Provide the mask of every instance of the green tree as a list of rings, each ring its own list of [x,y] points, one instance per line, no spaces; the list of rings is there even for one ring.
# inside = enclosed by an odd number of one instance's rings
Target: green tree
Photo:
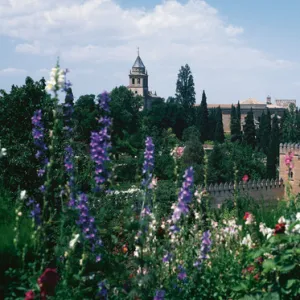
[[[194,85],[194,81],[192,73],[190,68],[188,64],[187,63],[184,67],[183,65],[179,71],[176,86],[176,98],[179,103],[186,109],[192,108],[194,105],[196,101],[195,94],[196,96]]]
[[[33,142],[32,131],[32,126],[31,119],[35,110],[42,109],[44,114],[43,121],[47,129],[51,107],[51,102],[45,91],[45,79],[35,82],[29,77],[27,77],[24,85],[20,87],[13,85],[9,94],[3,90],[0,91],[0,138],[2,146],[6,148],[8,155],[0,160],[1,177],[5,186],[14,191],[19,188],[31,191],[40,186],[41,182],[37,176],[38,163],[35,157],[36,148]]]
[[[270,144],[271,126],[271,117],[269,109],[265,115],[264,111],[261,116],[258,133],[258,143],[259,149],[263,151],[266,155],[268,152],[268,148]]]
[[[225,139],[224,132],[222,116],[222,111],[220,107],[221,106],[219,106],[216,111],[216,127],[215,131],[214,140],[219,143],[223,143]]]
[[[91,132],[97,130],[98,126],[98,123],[96,119],[98,113],[97,108],[95,101],[95,95],[86,95],[80,96],[78,100],[75,102],[74,109],[74,115],[75,131],[74,133],[76,141],[85,144],[89,144],[91,135]]]
[[[237,111],[234,105],[232,105],[231,108],[231,113],[230,126],[231,136],[233,137],[237,137],[240,133],[240,122],[238,120]]]
[[[292,143],[297,142],[297,139],[299,135],[299,129],[297,125],[297,116],[296,107],[294,104],[290,104],[289,108],[286,112],[286,114],[283,122],[282,123],[282,139],[284,143],[290,142]]]
[[[280,132],[277,115],[273,116],[271,135],[270,140],[270,144],[268,148],[267,161],[267,176],[269,179],[273,179],[277,178],[277,171],[276,173],[278,162],[279,164],[279,156]]]
[[[200,108],[200,118],[199,122],[201,141],[202,143],[207,140],[208,140],[209,130],[208,113],[207,102],[207,98],[205,92],[203,90],[202,97]]]
[[[209,110],[208,122],[209,124],[209,130],[208,139],[210,140],[214,140],[215,138],[216,125],[217,125],[216,109],[214,108],[210,109]]]
[[[246,119],[245,117],[244,135],[244,142],[248,145],[252,147],[252,149],[254,149],[256,145],[256,131],[254,121],[253,113],[252,108],[251,109],[247,114]]]
[[[239,100],[237,105],[236,112],[237,120],[239,127],[238,125],[239,131],[239,135],[241,131],[241,109]]]
[[[187,141],[193,139],[195,136],[198,139],[200,139],[200,133],[196,126],[192,126],[187,128],[183,131],[182,139],[183,141]]]
[[[140,110],[142,106],[143,102],[143,98],[140,96],[136,96],[129,90],[125,86],[121,86],[113,89],[110,94],[111,100],[110,104],[111,110],[111,115],[113,120],[112,131],[112,152],[118,157],[118,153],[127,153],[131,155],[136,155],[137,147],[141,147],[142,140],[138,136],[140,132],[141,115]]]

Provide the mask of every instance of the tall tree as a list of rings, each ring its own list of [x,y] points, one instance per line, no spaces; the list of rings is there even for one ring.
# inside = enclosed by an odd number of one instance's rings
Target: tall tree
[[[244,135],[244,140],[246,144],[252,147],[252,149],[254,149],[256,145],[256,132],[255,128],[254,119],[252,108],[251,109],[247,114],[246,119],[245,117]]]
[[[112,152],[116,155],[121,152],[124,153],[128,153],[132,155],[136,155],[136,147],[134,147],[133,143],[136,139],[135,140],[135,135],[139,133],[140,127],[140,119],[141,115],[140,110],[143,102],[142,97],[136,96],[129,90],[125,86],[121,86],[113,89],[110,94],[111,100],[110,104],[111,110],[111,115],[113,119],[112,132]]]
[[[213,141],[215,138],[215,133],[217,121],[216,116],[216,109],[214,108],[210,109],[209,110],[209,114],[208,118],[209,130],[208,139]]]
[[[187,63],[184,67],[183,65],[179,71],[176,86],[176,98],[177,100],[185,109],[192,108],[196,101],[195,94],[196,96],[194,85],[194,81],[192,73],[190,68],[188,64]]]
[[[207,100],[206,95],[204,90],[203,90],[201,103],[200,108],[200,130],[201,142],[208,140],[209,130],[208,115]]]
[[[222,117],[222,112],[220,106],[219,106],[216,111],[216,126],[215,131],[214,140],[219,143],[223,143],[225,139],[224,132],[223,122]]]
[[[236,110],[237,120],[239,130],[238,133],[240,136],[241,130],[241,109],[239,100],[237,106]]]
[[[237,111],[234,105],[232,105],[231,109],[231,113],[230,126],[231,134],[232,136],[236,136],[240,134],[240,122],[238,120]]]
[[[270,143],[268,148],[267,161],[267,177],[270,179],[275,179],[277,176],[276,171],[279,160],[279,155],[280,133],[277,114],[276,116],[276,113],[272,121],[272,128],[271,132]]]
[[[283,142],[287,143],[288,142],[297,142],[297,137],[299,136],[298,131],[299,133],[299,128],[297,128],[297,118],[296,107],[294,104],[290,104],[289,108],[286,112],[285,119],[284,117],[284,121],[282,124],[282,138]]]

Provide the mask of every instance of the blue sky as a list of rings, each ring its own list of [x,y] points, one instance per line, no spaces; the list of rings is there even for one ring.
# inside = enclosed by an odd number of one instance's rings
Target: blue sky
[[[177,75],[180,66],[188,62],[194,75],[197,102],[201,101],[201,92],[205,88],[209,103],[233,103],[252,97],[264,102],[268,93],[274,98],[298,99],[300,95],[300,87],[299,26],[300,22],[297,14],[300,10],[300,1],[294,0],[285,1],[279,0],[254,0],[250,1],[220,0],[161,1],[157,0],[79,0],[0,0],[0,56],[0,88],[9,90],[12,84],[22,85],[27,75],[37,80],[44,76],[47,80],[49,70],[55,63],[56,57],[60,55],[62,67],[68,67],[71,71],[70,76],[73,86],[75,97],[85,94],[94,93],[110,90],[116,86],[128,84],[128,73],[136,57],[136,46],[140,47],[141,56],[149,72],[149,87],[159,95],[166,97],[174,95]]]

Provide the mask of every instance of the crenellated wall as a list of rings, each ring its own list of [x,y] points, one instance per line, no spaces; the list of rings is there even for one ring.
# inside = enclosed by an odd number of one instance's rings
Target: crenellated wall
[[[259,202],[264,201],[265,205],[270,205],[274,204],[279,200],[283,198],[285,190],[283,180],[276,179],[278,180],[263,180],[253,181],[249,180],[247,183],[241,182],[237,185],[237,189],[241,195],[248,195],[254,199]],[[225,200],[229,199],[233,199],[234,191],[234,184],[230,183],[221,184],[223,183],[219,184],[211,185],[207,188],[207,191],[210,195],[212,199],[211,204],[213,208],[219,208]]]
[[[296,194],[300,193],[300,144],[296,143],[297,144],[289,143],[283,143],[285,144],[280,144],[280,148],[279,150],[280,156],[280,160],[279,177],[283,179],[284,182],[289,182],[292,188],[292,193]],[[288,173],[288,168],[285,163],[285,156],[290,153],[293,153],[293,160],[292,162],[294,166],[292,169],[293,176],[289,179]]]

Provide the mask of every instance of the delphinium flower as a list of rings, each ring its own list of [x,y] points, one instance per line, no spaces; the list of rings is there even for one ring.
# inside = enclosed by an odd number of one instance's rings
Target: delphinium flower
[[[142,172],[144,177],[142,183],[142,185],[148,188],[151,182],[153,174],[152,174],[154,167],[154,145],[151,137],[147,137],[145,143],[144,159],[143,168]]]
[[[167,293],[163,290],[157,290],[155,295],[153,299],[154,300],[164,300],[165,296],[165,293]]]
[[[99,283],[98,284],[99,291],[97,295],[98,296],[102,298],[100,299],[106,299],[104,300],[108,299],[108,288],[106,280],[104,280]]]
[[[187,277],[186,271],[181,264],[180,266],[179,264],[178,268],[178,272],[179,270],[177,277],[179,280],[184,281],[188,278]]]
[[[37,173],[39,177],[43,177],[46,171],[46,168],[49,161],[47,157],[47,152],[48,148],[45,143],[44,138],[44,125],[42,121],[42,112],[40,109],[35,111],[32,120],[33,129],[32,132],[33,137],[35,146],[37,147],[37,151],[35,156],[38,160],[40,162],[41,166]]]
[[[203,232],[201,240],[201,246],[200,255],[197,260],[194,264],[194,266],[200,267],[204,261],[208,258],[208,254],[211,248],[212,241],[211,240],[211,234],[209,230],[208,230],[204,232]]]
[[[109,155],[109,151],[111,147],[111,141],[110,143],[111,137],[109,131],[111,124],[111,118],[107,115],[105,115],[98,120],[99,124],[101,125],[101,129],[97,132],[91,132],[91,140],[90,144],[91,150],[91,157],[95,164],[95,174],[96,190],[100,190],[102,184],[104,184],[109,175],[108,171],[105,164],[110,160]],[[107,92],[105,92],[98,96],[98,101],[100,110],[102,110],[106,114],[110,113],[109,104],[110,99]]]
[[[95,219],[94,217],[90,215],[88,199],[86,195],[87,194],[81,193],[77,202],[77,208],[79,212],[79,218],[77,222],[82,231],[82,234],[85,240],[87,240],[92,252],[96,251],[97,246],[102,246],[102,242],[100,238],[98,236],[98,232],[95,223]]]
[[[180,219],[182,214],[185,215],[189,212],[189,205],[192,199],[192,195],[193,179],[194,171],[192,167],[190,167],[185,171],[183,184],[179,194],[177,206],[176,204],[173,208],[174,209],[172,217],[172,221],[175,223]]]
[[[31,217],[34,221],[35,225],[38,226],[40,225],[42,220],[41,219],[41,211],[40,204],[36,202],[33,198],[29,198],[26,204],[29,207],[30,211],[30,215]]]

